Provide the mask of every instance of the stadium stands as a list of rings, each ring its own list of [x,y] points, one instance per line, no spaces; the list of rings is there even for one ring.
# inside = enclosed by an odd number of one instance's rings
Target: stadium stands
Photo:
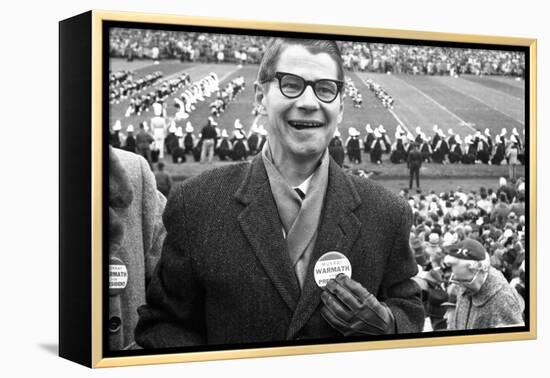
[[[345,67],[350,70],[370,72],[440,75],[459,75],[463,74],[484,75],[503,75],[523,77],[525,73],[525,58],[524,53],[477,49],[371,43],[353,42],[339,42]],[[210,63],[258,63],[263,53],[268,38],[259,36],[201,33],[193,32],[114,28],[111,32],[110,43],[110,56],[131,59],[179,59],[183,61]]]

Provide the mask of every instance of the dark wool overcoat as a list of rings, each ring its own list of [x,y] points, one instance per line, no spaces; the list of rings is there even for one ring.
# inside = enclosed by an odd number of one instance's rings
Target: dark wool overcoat
[[[147,291],[147,305],[140,308],[140,318],[136,332],[136,340],[144,349],[206,344],[225,344],[341,337],[321,316],[321,289],[315,284],[313,268],[319,257],[329,251],[339,251],[348,257],[352,267],[352,278],[389,306],[395,318],[397,333],[418,332],[422,330],[424,315],[419,286],[409,278],[417,274],[417,266],[409,246],[409,235],[412,217],[410,208],[406,202],[371,180],[346,174],[331,158],[327,190],[316,242],[302,291],[297,281],[282,232],[282,227],[262,159],[260,155],[252,161],[211,170],[186,181],[172,191],[163,217],[167,235],[160,260]]]

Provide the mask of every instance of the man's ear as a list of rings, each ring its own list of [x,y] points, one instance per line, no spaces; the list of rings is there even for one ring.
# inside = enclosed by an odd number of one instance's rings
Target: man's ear
[[[339,112],[337,120],[337,124],[339,124],[343,121],[344,107],[344,100],[341,94],[340,97],[340,101]]]
[[[265,100],[266,102],[266,95],[265,90],[266,92],[267,88],[256,81],[255,83],[254,81],[254,103],[257,108],[258,108],[259,114],[264,115],[262,116],[267,116],[266,107]]]

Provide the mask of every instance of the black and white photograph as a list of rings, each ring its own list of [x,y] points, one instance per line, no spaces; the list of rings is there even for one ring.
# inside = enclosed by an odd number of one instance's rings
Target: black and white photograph
[[[549,173],[550,31],[545,2],[400,0],[382,2],[297,0],[118,1],[110,0],[50,3],[22,0],[6,6],[2,27],[4,124],[2,205],[3,353],[1,376],[41,377],[49,372],[62,377],[210,377],[313,378],[406,377],[536,377],[544,375],[550,344],[546,298],[550,288],[549,262],[550,194]]]
[[[529,330],[529,127],[528,120],[529,50],[525,47],[359,37],[326,36],[227,30],[223,32],[171,26],[118,23],[108,27],[108,57],[104,71],[104,104],[108,104],[108,125],[103,125],[108,159],[108,245],[103,259],[109,282],[105,282],[104,346],[106,356],[278,346],[306,345]]]

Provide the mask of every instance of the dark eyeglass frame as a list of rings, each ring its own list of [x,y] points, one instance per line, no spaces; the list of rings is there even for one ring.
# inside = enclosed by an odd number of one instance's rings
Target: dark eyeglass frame
[[[290,99],[294,99],[300,97],[305,91],[308,86],[311,86],[315,95],[321,102],[326,103],[332,103],[338,96],[341,92],[344,82],[340,80],[330,79],[320,79],[313,81],[307,80],[302,77],[298,75],[286,72],[281,72],[277,71],[279,72],[275,72],[274,77],[268,80],[263,81],[262,83],[269,82],[277,78],[279,86],[279,89],[282,95]],[[302,89],[298,94],[294,96],[290,96],[284,93],[281,86],[282,79],[286,76],[291,76],[297,78],[302,81],[304,85]],[[316,89],[316,85],[320,82],[326,82],[326,81],[335,83],[337,91],[333,99],[329,100],[331,101],[324,100],[319,96]]]

